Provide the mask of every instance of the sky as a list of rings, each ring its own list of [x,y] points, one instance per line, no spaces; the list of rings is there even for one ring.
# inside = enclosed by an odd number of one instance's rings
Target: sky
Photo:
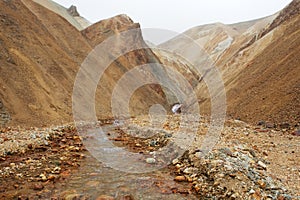
[[[109,18],[119,14],[126,14],[136,22],[140,23],[142,29],[146,28],[165,29],[180,33],[185,31],[190,28],[204,24],[207,24],[217,22],[228,24],[255,19],[271,15],[282,9],[293,0],[204,0],[123,0],[53,0],[56,2],[66,7],[70,7],[71,5],[75,5],[81,15],[93,23],[103,19]]]

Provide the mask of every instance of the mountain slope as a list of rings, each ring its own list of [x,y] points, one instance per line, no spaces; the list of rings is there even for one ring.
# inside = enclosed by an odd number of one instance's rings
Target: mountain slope
[[[71,103],[69,94],[73,84],[70,80],[74,79],[78,65],[74,55],[68,54],[67,50],[55,36],[49,32],[48,28],[20,1],[0,1],[1,16],[0,25],[1,56],[0,97],[9,114],[11,115],[13,124],[45,125],[49,122],[61,123],[65,119],[69,119]],[[57,17],[57,15],[44,9],[38,5],[33,5],[42,9],[43,14],[49,18],[56,19],[58,23],[64,24],[64,30],[73,33],[76,29],[61,18]],[[79,41],[78,45],[89,50],[90,47]],[[69,48],[68,51],[73,51]]]
[[[31,126],[49,126],[49,124],[60,124],[72,121],[72,95],[75,78],[81,64],[94,47],[89,39],[86,38],[78,29],[68,22],[65,18],[30,0],[23,0],[21,1],[14,0],[10,1],[0,1],[0,75],[0,79],[1,123],[6,122],[10,115],[11,118],[10,125]],[[98,113],[98,118],[107,118],[112,117],[110,101],[111,93],[113,88],[116,84],[117,79],[109,73],[118,73],[118,77],[125,73],[129,68],[123,71],[123,66],[133,66],[137,64],[142,64],[150,60],[155,63],[154,55],[143,51],[138,53],[141,58],[139,61],[132,55],[113,63],[110,70],[106,74],[106,79],[102,82],[102,86],[111,85],[107,88],[105,87],[97,91],[96,100],[96,109]],[[140,89],[134,95],[132,104],[130,108],[132,114],[142,113],[148,111],[149,106],[156,102],[167,106],[160,87],[155,85],[150,85]],[[129,27],[121,26],[115,30],[125,30]],[[117,18],[109,20],[113,23],[119,19]],[[83,103],[89,97],[82,97]],[[145,98],[150,94],[154,98]],[[103,39],[107,38],[99,35],[97,36]],[[136,42],[143,39],[139,37]]]
[[[300,11],[299,0],[295,0],[280,12],[268,17],[248,22],[244,22],[230,25],[218,24],[205,25],[193,28],[183,33],[194,40],[187,41],[183,36],[178,36],[159,46],[171,50],[179,55],[183,55],[193,52],[192,47],[193,42],[195,42],[204,49],[206,53],[193,58],[192,62],[198,63],[200,67],[208,72],[207,65],[205,61],[209,57],[211,61],[221,73],[227,93],[228,116],[239,118],[248,122],[256,123],[260,120],[268,121],[279,124],[285,122],[295,125],[300,121],[299,92],[300,77],[299,60],[299,40],[300,36],[299,29],[299,15]],[[184,77],[188,80],[199,79],[198,84],[193,84],[194,89],[198,95],[201,111],[205,114],[209,114],[210,110],[210,97],[208,89],[202,78],[198,79],[200,77],[205,76],[210,73],[196,74],[190,73]],[[169,63],[178,59],[176,56],[172,58],[156,51],[156,53],[163,63]],[[175,69],[179,68],[183,71],[193,70],[195,66],[177,63],[172,65]]]
[[[300,53],[300,17],[299,14],[274,30],[272,42],[266,48],[251,61],[245,69],[241,71],[238,75],[232,82],[228,84],[231,87],[228,92],[229,106],[229,113],[236,117],[249,120],[249,121],[256,122],[262,119],[268,120],[274,122],[287,122],[297,124],[300,120],[300,68],[299,63]]]

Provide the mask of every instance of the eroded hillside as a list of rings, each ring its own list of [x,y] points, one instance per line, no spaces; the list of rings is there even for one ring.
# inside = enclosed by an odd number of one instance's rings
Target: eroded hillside
[[[300,96],[299,89],[300,79],[299,52],[299,1],[295,0],[282,11],[266,18],[236,24],[226,25],[218,23],[209,25],[205,25],[193,28],[187,31],[183,34],[159,46],[160,48],[167,49],[181,55],[187,55],[192,52],[193,44],[199,45],[206,52],[191,61],[206,72],[215,67],[219,70],[222,76],[227,96],[227,102],[228,116],[256,124],[260,120],[267,121],[273,124],[281,124],[286,122],[293,126],[299,123],[300,110],[299,103]],[[203,113],[209,113],[210,109],[210,96],[204,77],[210,73],[194,74],[190,73],[186,76],[188,80],[198,79],[200,84],[193,84],[194,89],[198,95],[200,105]],[[195,66],[177,63],[173,64],[169,61],[179,59],[173,55],[165,55],[156,51],[162,62],[167,64],[172,65],[176,68],[186,69],[185,71],[193,70]],[[210,60],[213,65],[207,65],[206,60]]]
[[[20,1],[15,0],[11,1],[1,1],[0,10],[1,16],[0,24],[1,28],[0,33],[1,52],[0,63],[0,70],[1,74],[0,79],[0,99],[2,103],[3,117],[3,122],[11,117],[10,125],[31,126],[45,126],[51,124],[59,124],[72,121],[72,97],[73,87],[76,75],[81,64],[92,50],[96,44],[85,34],[88,30],[97,29],[101,29],[102,25],[106,30],[119,31],[119,32],[133,28],[137,28],[133,22],[129,20],[128,24],[121,24],[115,28],[114,24],[119,20],[128,20],[127,17],[121,16],[108,20],[104,26],[101,22],[81,32],[61,16],[30,0],[24,0]],[[159,62],[150,50],[143,50],[131,52],[113,63],[111,65],[105,73],[96,96],[96,109],[98,114],[97,118],[107,118],[112,117],[110,96],[118,78],[138,64],[145,64],[149,61],[154,62]],[[141,113],[146,112],[150,105],[154,103],[159,103],[167,106],[161,87],[156,85],[148,85],[133,94],[131,114]],[[144,43],[140,34],[132,43]],[[89,98],[84,96],[81,100],[85,103]],[[103,37],[98,36],[104,40],[108,35],[103,34]],[[153,98],[145,98],[150,95]]]

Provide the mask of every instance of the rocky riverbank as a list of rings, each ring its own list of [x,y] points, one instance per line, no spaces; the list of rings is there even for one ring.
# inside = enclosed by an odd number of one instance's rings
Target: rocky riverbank
[[[183,199],[189,199],[186,195],[192,194],[202,199],[300,199],[300,188],[299,184],[300,170],[299,166],[300,160],[299,151],[300,137],[295,134],[259,127],[251,126],[243,122],[230,120],[226,124],[220,136],[219,141],[210,153],[202,157],[200,145],[192,145],[188,151],[181,157],[172,161],[167,169],[174,179],[173,183],[162,184],[154,181],[151,187],[157,187],[164,194],[181,194]],[[0,199],[91,199],[88,194],[75,195],[76,191],[65,193],[62,188],[68,181],[73,172],[80,173],[79,167],[86,156],[90,156],[83,145],[82,137],[78,135],[76,128],[72,125],[40,129],[34,128],[27,129],[13,128],[5,128],[0,131]],[[149,120],[145,118],[136,118],[129,120],[129,126],[120,129],[120,124],[116,124],[115,133],[107,133],[108,138],[117,146],[124,147],[129,151],[152,155],[145,162],[152,166],[156,164],[155,152],[170,142],[173,135],[181,126],[185,127],[190,131],[194,131],[200,139],[204,137],[209,127],[208,121],[203,118],[198,119],[191,123],[197,122],[198,126],[190,126],[191,122],[180,121],[178,116],[169,116],[159,130],[149,126]],[[99,199],[137,199],[129,194],[122,197],[106,196],[99,193]],[[150,138],[143,138],[132,137],[133,133],[154,135]],[[113,123],[109,121],[105,123]]]
[[[66,125],[66,126],[44,129],[31,128],[31,129],[24,130],[17,128],[5,128],[0,131],[0,199],[46,199],[50,196],[55,196],[56,183],[65,181],[73,170],[77,168],[80,164],[80,160],[84,158],[84,154],[85,150],[75,128],[71,125]]]

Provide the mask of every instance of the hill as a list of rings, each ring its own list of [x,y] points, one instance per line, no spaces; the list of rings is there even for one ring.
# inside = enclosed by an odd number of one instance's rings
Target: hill
[[[92,50],[95,45],[88,36],[87,31],[95,29],[104,26],[101,22],[90,27],[82,32],[62,16],[31,0],[24,0],[20,1],[0,1],[0,54],[0,78],[1,124],[7,123],[10,118],[9,125],[28,126],[49,126],[49,124],[59,124],[72,121],[72,97],[73,87],[77,73],[81,64]],[[98,113],[98,118],[107,118],[112,117],[110,99],[113,87],[120,76],[137,64],[146,64],[146,61],[151,60],[155,63],[159,61],[149,49],[148,51],[138,51],[116,61],[112,64],[106,74],[113,72],[116,73],[116,77],[108,76],[98,85],[105,87],[97,91],[96,99],[96,109]],[[133,96],[131,114],[147,112],[150,105],[156,102],[163,105],[167,105],[163,97],[161,87],[150,84],[136,92]],[[106,21],[105,28],[108,29],[113,28],[114,22],[123,19],[128,20],[128,17],[120,16]],[[114,27],[113,31],[119,31],[129,29],[136,26],[130,19],[127,25]],[[143,43],[141,35],[134,42],[138,42]],[[89,97],[82,97],[83,102],[89,101]],[[106,39],[109,35],[103,35],[102,40]],[[132,55],[138,55],[141,59],[137,59]],[[153,98],[146,98],[149,94]],[[59,7],[60,12],[63,8]]]
[[[169,50],[181,55],[187,55],[192,52],[193,44],[197,44],[206,52],[196,57],[192,62],[196,62],[205,73],[201,74],[190,73],[185,77],[189,80],[197,79],[201,81],[193,84],[195,90],[198,95],[200,107],[204,114],[209,114],[210,110],[210,97],[208,89],[203,79],[214,66],[219,70],[222,75],[227,97],[227,113],[229,117],[237,118],[255,124],[261,120],[267,121],[275,124],[290,123],[290,125],[296,125],[300,122],[299,92],[300,70],[298,62],[299,52],[299,0],[293,2],[280,12],[268,17],[248,22],[227,25],[219,23],[199,26],[191,29],[165,43],[161,44],[160,48]],[[177,63],[172,66],[183,71],[193,70],[195,66]],[[172,60],[172,55],[167,56],[157,50],[156,53],[163,63],[170,63],[166,60]],[[206,62],[208,58],[212,64],[209,68]],[[174,60],[179,59],[175,56]]]

